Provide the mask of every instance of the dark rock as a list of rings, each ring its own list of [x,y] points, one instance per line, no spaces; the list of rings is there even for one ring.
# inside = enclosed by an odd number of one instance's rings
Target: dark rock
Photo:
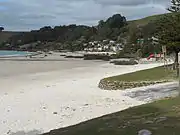
[[[73,111],[76,111],[76,109],[73,109]]]
[[[70,108],[70,107],[66,107],[65,110],[71,109]]]
[[[53,112],[54,115],[55,113],[55,115],[59,113],[55,112]]]
[[[11,130],[10,130],[6,133],[9,134],[11,133]]]

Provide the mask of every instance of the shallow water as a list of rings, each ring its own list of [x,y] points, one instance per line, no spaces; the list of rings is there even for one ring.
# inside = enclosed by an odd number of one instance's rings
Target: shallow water
[[[20,51],[8,51],[2,50],[4,51],[0,51],[0,57],[3,56],[25,56],[29,54],[30,54],[30,52]]]

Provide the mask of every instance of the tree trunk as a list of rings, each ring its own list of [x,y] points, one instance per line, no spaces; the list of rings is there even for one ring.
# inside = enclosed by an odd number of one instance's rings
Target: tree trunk
[[[178,57],[178,53],[180,53],[176,51],[175,54],[175,66],[177,73],[177,77],[179,77],[179,68]]]

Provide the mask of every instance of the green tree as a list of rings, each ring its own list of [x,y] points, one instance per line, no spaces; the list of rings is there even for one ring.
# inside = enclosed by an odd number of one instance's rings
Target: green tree
[[[177,76],[179,76],[178,63],[178,54],[180,50],[180,12],[180,0],[171,0],[171,4],[172,4],[170,8],[167,9],[172,12],[174,12],[170,15],[166,15],[158,21],[158,38],[160,39],[159,41],[162,45],[166,45],[168,49],[168,51],[174,52],[175,54],[175,66],[177,70]]]
[[[0,32],[4,30],[4,27],[0,27]]]
[[[105,24],[106,23],[102,20],[101,19],[98,23],[98,27],[99,29],[103,27]]]
[[[171,0],[171,4],[170,8],[167,9],[171,12],[176,12],[174,13],[179,12],[180,12],[180,0]]]
[[[120,15],[121,14],[116,14],[111,17],[107,19],[106,24],[111,28],[121,28],[127,24],[126,22],[126,18],[125,17]]]
[[[96,39],[99,40],[108,39],[117,40],[117,37],[120,35],[121,31],[122,28],[127,25],[126,19],[125,17],[120,15],[121,14],[117,14],[113,15],[114,16],[108,18],[106,21],[100,20],[97,27],[98,28],[97,35]]]

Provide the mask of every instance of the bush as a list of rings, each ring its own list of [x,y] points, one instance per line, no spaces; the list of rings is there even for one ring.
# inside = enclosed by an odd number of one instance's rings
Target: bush
[[[65,58],[84,58],[84,56],[75,56],[69,55],[71,56],[65,56]]]
[[[117,65],[134,65],[138,64],[138,62],[132,59],[128,60],[130,61],[122,60],[116,60],[109,62],[114,64]]]
[[[60,55],[61,56],[65,57],[67,55],[62,55],[64,54]]]
[[[84,60],[101,60],[108,61],[112,58],[111,57],[107,55],[97,54],[85,54],[84,56]]]

